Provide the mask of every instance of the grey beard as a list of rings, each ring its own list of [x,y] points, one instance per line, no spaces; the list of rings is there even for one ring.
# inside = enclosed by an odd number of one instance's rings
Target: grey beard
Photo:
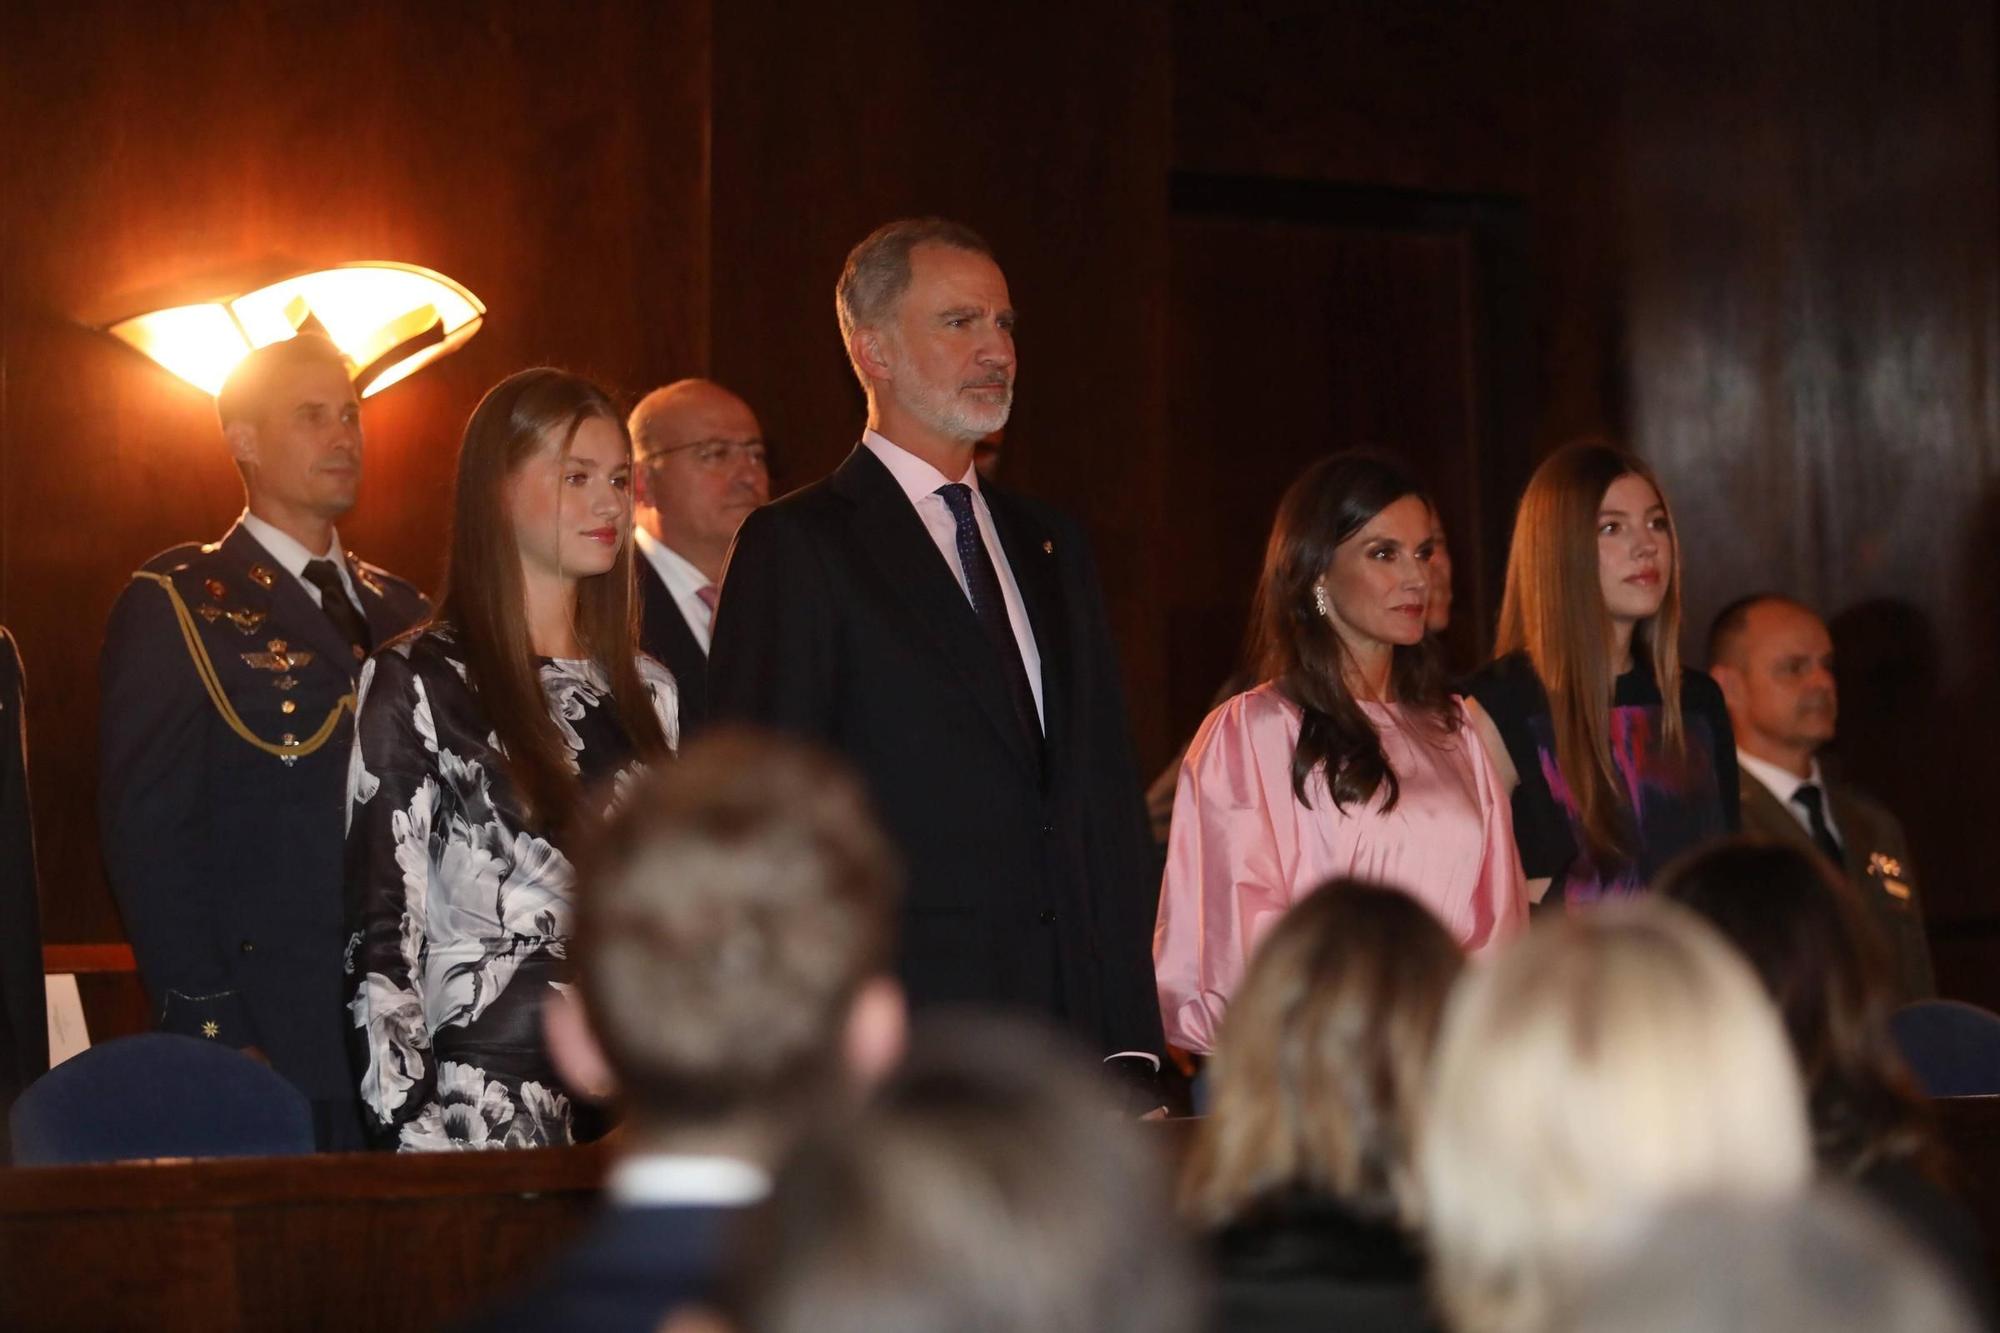
[[[934,395],[927,386],[906,399],[905,406],[929,428],[949,437],[971,444],[1005,425],[1010,416],[1013,394],[1011,385],[1003,401],[990,407],[966,401],[956,394]]]

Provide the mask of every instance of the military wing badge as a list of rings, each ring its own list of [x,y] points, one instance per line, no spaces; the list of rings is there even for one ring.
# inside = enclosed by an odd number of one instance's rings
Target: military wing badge
[[[267,652],[241,654],[242,660],[253,669],[284,673],[288,673],[295,668],[310,665],[315,655],[309,650],[289,650],[286,640],[274,639],[266,643]]]

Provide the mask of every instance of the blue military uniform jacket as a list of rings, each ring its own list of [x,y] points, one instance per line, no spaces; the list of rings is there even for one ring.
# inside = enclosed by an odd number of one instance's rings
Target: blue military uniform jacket
[[[361,664],[349,643],[299,582],[239,523],[220,543],[172,547],[137,571],[113,608],[101,661],[100,832],[106,866],[160,1029],[263,1050],[277,1069],[317,1102],[349,1102],[356,1095],[345,1049],[342,968],[344,789],[352,738],[353,689]],[[427,616],[429,604],[411,584],[352,558],[346,558],[375,647]]]

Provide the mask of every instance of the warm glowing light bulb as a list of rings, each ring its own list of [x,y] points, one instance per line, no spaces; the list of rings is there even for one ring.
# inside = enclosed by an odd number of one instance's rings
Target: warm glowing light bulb
[[[485,306],[464,286],[433,270],[387,261],[368,261],[298,274],[243,294],[154,312],[113,324],[108,330],[191,384],[215,395],[237,362],[252,349],[288,339],[309,323],[325,333],[351,361],[363,397],[373,395],[468,341],[484,322]]]
[[[217,394],[228,375],[253,346],[224,306],[204,303],[163,310],[126,320],[111,327],[110,331],[176,375],[212,395]]]

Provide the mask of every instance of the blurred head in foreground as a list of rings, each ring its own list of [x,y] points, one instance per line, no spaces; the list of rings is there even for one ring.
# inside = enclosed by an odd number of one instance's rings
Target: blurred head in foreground
[[[1816,1151],[1822,1164],[1835,1172],[1857,1175],[1879,1162],[1918,1159],[1930,1150],[1929,1114],[1894,1043],[1889,1020],[1896,1002],[1882,942],[1849,885],[1811,850],[1791,844],[1745,837],[1720,842],[1685,856],[1667,867],[1654,885],[1658,894],[1691,908],[1718,929],[1747,959],[1780,1009],[1807,1088]]]
[[[1980,1326],[1940,1270],[1896,1228],[1844,1189],[1824,1188],[1794,1199],[1702,1199],[1674,1207],[1643,1233],[1624,1258],[1609,1265],[1585,1285],[1550,1326],[1555,1333],[1913,1333],[1974,1333]]]
[[[1598,1264],[1657,1209],[1699,1193],[1781,1198],[1803,1187],[1812,1168],[1803,1094],[1779,1018],[1748,966],[1703,922],[1669,903],[1635,898],[1545,922],[1491,963],[1468,972],[1448,1006],[1419,1153],[1438,1295],[1451,1324],[1463,1333],[1511,1333],[1542,1329],[1559,1294]]]
[[[920,1030],[911,1058],[870,1107],[849,1121],[831,1121],[809,1137],[750,1226],[723,1301],[728,1325],[743,1333],[1192,1333],[1204,1318],[1195,1259],[1175,1224],[1164,1186],[1165,1168],[1145,1136],[1158,1132],[1121,1116],[1089,1057],[1039,1030],[986,1018]],[[710,1319],[689,1317],[674,1329],[717,1328]]]
[[[1226,1014],[1210,1072],[1212,1112],[1201,1124],[1182,1187],[1183,1211],[1202,1226],[1222,1226],[1296,1190],[1331,1198],[1362,1219],[1413,1229],[1421,1219],[1412,1159],[1415,1125],[1446,1000],[1464,962],[1459,947],[1428,910],[1401,891],[1339,879],[1315,891],[1292,909],[1264,940]]]
[[[716,729],[640,780],[593,838],[579,878],[576,941],[581,1002],[550,1006],[551,1047],[572,1086],[618,1089],[636,1147],[724,1152],[766,1162],[780,1155],[797,1129],[884,1073],[902,1053],[902,993],[889,975],[900,869],[857,781],[836,760],[796,743],[744,730]]]

